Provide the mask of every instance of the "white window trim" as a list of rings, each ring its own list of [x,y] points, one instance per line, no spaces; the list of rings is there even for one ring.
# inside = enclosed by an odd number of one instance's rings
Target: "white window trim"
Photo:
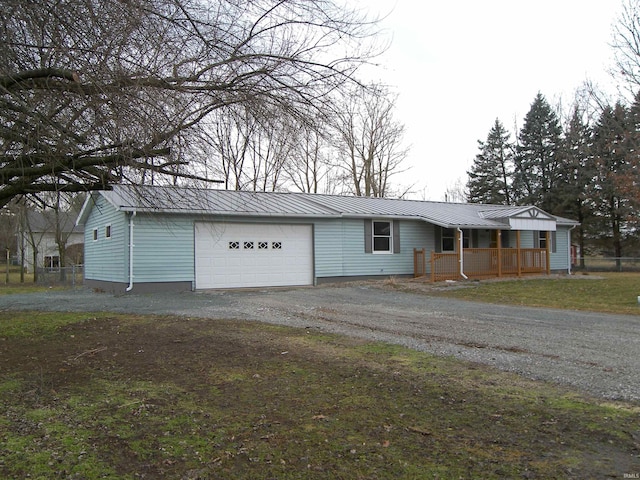
[[[92,231],[92,240],[93,242],[97,242],[99,238],[99,232],[98,228],[94,228]]]
[[[373,219],[371,226],[371,250],[372,254],[379,255],[388,255],[393,254],[394,250],[393,245],[393,234],[394,222],[387,220],[377,220]],[[382,223],[389,223],[390,231],[388,236],[384,235],[375,235],[375,222]],[[389,250],[375,250],[375,237],[389,238]]]
[[[111,239],[112,237],[112,226],[111,224],[107,224],[106,226],[105,224],[105,238],[107,239]]]

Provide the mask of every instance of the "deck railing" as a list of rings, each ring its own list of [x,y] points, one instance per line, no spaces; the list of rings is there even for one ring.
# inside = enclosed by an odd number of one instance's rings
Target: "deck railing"
[[[547,249],[531,248],[507,248],[503,249],[493,248],[470,248],[464,249],[462,267],[463,273],[470,278],[485,278],[540,273],[547,272]],[[458,253],[440,253],[432,252],[431,259],[431,275],[432,281],[454,280],[461,278],[460,271],[460,257]]]

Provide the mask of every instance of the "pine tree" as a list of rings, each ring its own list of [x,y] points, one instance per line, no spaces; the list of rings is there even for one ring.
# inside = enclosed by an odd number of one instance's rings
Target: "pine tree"
[[[558,188],[558,198],[559,202],[556,213],[576,220],[580,223],[576,231],[581,254],[580,265],[584,268],[585,234],[588,230],[593,219],[593,205],[589,197],[589,189],[595,174],[594,158],[592,152],[592,131],[588,124],[584,122],[582,113],[577,106],[574,110],[565,134],[562,162],[560,168],[560,184]]]
[[[497,118],[487,137],[486,142],[478,141],[480,152],[476,156],[471,170],[467,172],[469,178],[467,184],[468,195],[467,200],[472,203],[482,203],[511,205],[510,179],[513,159],[514,146],[509,140],[510,134]]]
[[[630,145],[628,122],[629,118],[627,109],[618,101],[613,109],[609,106],[604,108],[594,129],[593,145],[595,172],[594,181],[590,189],[597,221],[594,226],[599,234],[606,239],[612,248],[619,267],[622,254],[623,231],[626,227],[626,222],[630,213],[629,202],[624,194],[624,190],[621,186],[621,181],[627,173],[629,164],[627,160]]]
[[[557,116],[553,111],[543,95],[538,92],[525,118],[524,125],[519,134],[519,143],[515,160],[513,191],[516,202],[520,204],[532,204],[552,213],[556,210],[559,200],[555,198],[561,161],[562,141],[562,130]]]
[[[629,217],[634,220],[630,222],[629,227],[633,228],[634,232],[640,231],[640,90],[636,95],[632,104],[628,110],[627,123],[627,164],[623,175],[618,178],[621,191],[629,201],[629,207],[633,210],[633,214]]]

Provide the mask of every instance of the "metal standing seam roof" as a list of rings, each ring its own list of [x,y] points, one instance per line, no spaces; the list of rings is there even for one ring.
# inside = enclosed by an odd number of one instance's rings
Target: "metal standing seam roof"
[[[116,208],[125,211],[235,216],[266,217],[357,218],[407,218],[424,221],[448,228],[466,228],[509,229],[509,225],[495,217],[505,218],[517,212],[531,208],[530,206],[513,207],[496,205],[452,203],[382,198],[359,197],[303,193],[257,192],[171,187],[115,185],[112,190],[99,192]],[[577,223],[567,219],[562,219],[568,224]]]
[[[62,233],[82,233],[85,228],[81,225],[76,225],[75,220],[75,214],[70,212],[58,212],[57,217],[54,211],[38,212],[40,211],[27,211],[27,220],[28,230],[41,233],[44,232],[55,232],[57,226]]]
[[[339,212],[334,212],[324,207],[306,201],[291,194],[283,193],[258,192],[168,187],[130,186],[119,186],[114,186],[113,190],[100,192],[104,197],[117,208],[123,211],[154,212],[163,213],[191,213],[217,215],[250,216],[282,216],[286,217],[315,216],[339,216]]]

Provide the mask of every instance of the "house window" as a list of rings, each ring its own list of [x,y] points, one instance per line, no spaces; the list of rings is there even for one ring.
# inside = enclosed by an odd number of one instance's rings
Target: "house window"
[[[281,250],[282,248],[282,242],[272,242],[272,249],[277,250]]]
[[[264,241],[260,241],[259,243],[258,241],[258,249],[262,250],[267,249],[268,249],[268,242]]]
[[[547,244],[546,231],[539,231],[538,234],[538,248],[545,249],[547,248]]]
[[[498,244],[498,234],[500,234],[500,248],[510,248],[510,232],[506,230],[499,231],[497,230],[492,230],[491,233],[490,248],[497,248]]]
[[[98,229],[93,229],[93,241],[97,241],[98,239]]]
[[[392,226],[390,221],[373,221],[373,253],[392,253]]]
[[[538,236],[537,242],[538,244],[538,248],[545,249],[547,248],[547,231],[539,231]],[[556,231],[551,231],[549,236],[551,241],[551,245],[549,246],[551,253],[556,253]]]
[[[239,250],[240,246],[240,242],[238,241],[230,241],[228,245],[228,248],[231,250]]]
[[[254,249],[254,242],[252,241],[245,241],[243,244],[243,248],[246,249]]]
[[[107,225],[105,228],[105,238],[111,238],[111,225]]]
[[[44,257],[44,265],[46,269],[52,270],[56,270],[60,268],[60,257],[56,255],[49,255]]]
[[[442,252],[451,252],[455,251],[455,229],[451,228],[442,228],[441,249]]]
[[[473,248],[475,243],[478,241],[474,242],[472,238],[472,231],[469,229],[464,229],[462,234],[463,242],[463,249]]]

